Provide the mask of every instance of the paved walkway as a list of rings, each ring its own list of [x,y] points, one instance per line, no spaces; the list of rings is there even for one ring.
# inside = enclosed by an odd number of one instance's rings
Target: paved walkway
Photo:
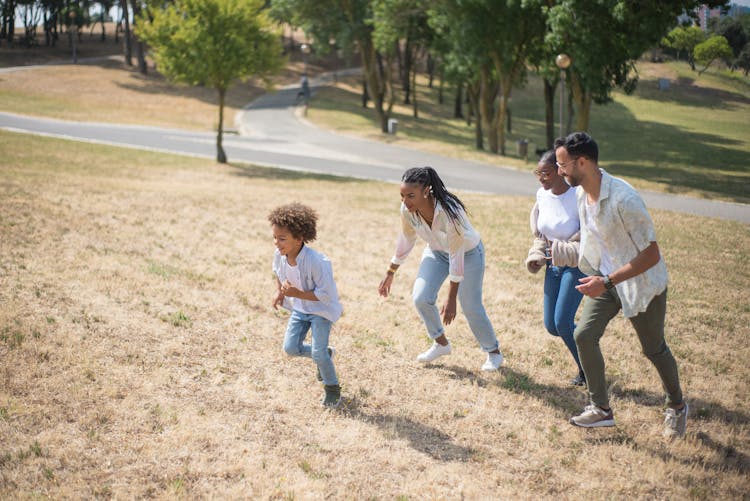
[[[539,184],[530,173],[481,163],[454,159],[379,142],[343,136],[318,129],[299,117],[300,107],[295,104],[298,87],[294,85],[263,96],[246,107],[237,117],[238,135],[227,134],[223,142],[229,160],[279,168],[385,181],[397,183],[405,168],[427,164],[435,167],[451,189],[506,195],[534,196]],[[209,158],[215,158],[215,133],[153,127],[67,121],[32,117],[0,112],[0,128],[15,131],[89,142],[129,147]],[[750,223],[750,205],[720,202],[653,192],[642,191],[643,198],[650,207]],[[313,80],[313,88],[323,82]]]

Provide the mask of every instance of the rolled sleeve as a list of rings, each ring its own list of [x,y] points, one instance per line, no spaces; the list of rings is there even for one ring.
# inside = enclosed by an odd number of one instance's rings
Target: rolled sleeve
[[[320,303],[329,304],[335,296],[333,289],[335,285],[333,278],[332,266],[329,260],[321,260],[318,266],[313,267],[311,271],[315,285],[313,292]]]
[[[402,208],[401,215],[401,219],[402,227],[401,232],[397,238],[396,245],[396,250],[394,255],[391,260],[392,263],[399,265],[403,264],[413,248],[417,239],[417,234],[415,229],[409,221],[404,213],[405,208]]]
[[[631,195],[626,197],[618,207],[620,217],[625,229],[638,251],[642,251],[651,245],[651,243],[656,241],[656,236],[653,222],[648,212],[644,203],[640,197]]]

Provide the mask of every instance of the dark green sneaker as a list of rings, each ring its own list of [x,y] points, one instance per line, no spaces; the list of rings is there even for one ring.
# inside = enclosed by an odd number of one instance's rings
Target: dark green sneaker
[[[338,385],[324,385],[325,393],[324,399],[321,402],[323,406],[328,408],[335,409],[340,405],[341,401],[340,386]]]
[[[331,346],[330,345],[327,349],[330,357],[333,358],[333,357],[336,352],[335,348]],[[322,376],[319,370],[320,369],[316,367],[316,376],[317,380],[322,382]]]

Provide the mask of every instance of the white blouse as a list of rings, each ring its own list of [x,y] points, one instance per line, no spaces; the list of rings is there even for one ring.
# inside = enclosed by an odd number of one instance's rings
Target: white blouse
[[[477,246],[480,241],[480,235],[471,225],[465,212],[459,208],[459,218],[454,223],[442,207],[440,203],[436,201],[432,225],[428,225],[417,213],[411,213],[402,202],[400,211],[402,226],[402,230],[397,239],[396,251],[391,262],[398,265],[403,263],[415,245],[417,236],[421,237],[433,251],[440,251],[448,253],[449,261],[449,279],[453,282],[462,282],[464,274],[464,254]]]

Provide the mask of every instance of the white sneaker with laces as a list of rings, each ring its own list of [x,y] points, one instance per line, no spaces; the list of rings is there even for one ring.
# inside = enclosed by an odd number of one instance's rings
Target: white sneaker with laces
[[[591,404],[586,406],[584,410],[581,414],[570,419],[570,423],[574,425],[587,428],[602,427],[610,427],[615,425],[612,409],[606,411],[593,404]]]
[[[483,371],[496,371],[502,364],[504,359],[502,353],[487,353],[487,359],[480,369]]]
[[[417,360],[420,362],[425,363],[431,362],[435,360],[440,357],[450,354],[452,350],[450,342],[446,345],[442,345],[436,342],[433,342],[433,345],[426,351],[422,353],[417,356]]]

